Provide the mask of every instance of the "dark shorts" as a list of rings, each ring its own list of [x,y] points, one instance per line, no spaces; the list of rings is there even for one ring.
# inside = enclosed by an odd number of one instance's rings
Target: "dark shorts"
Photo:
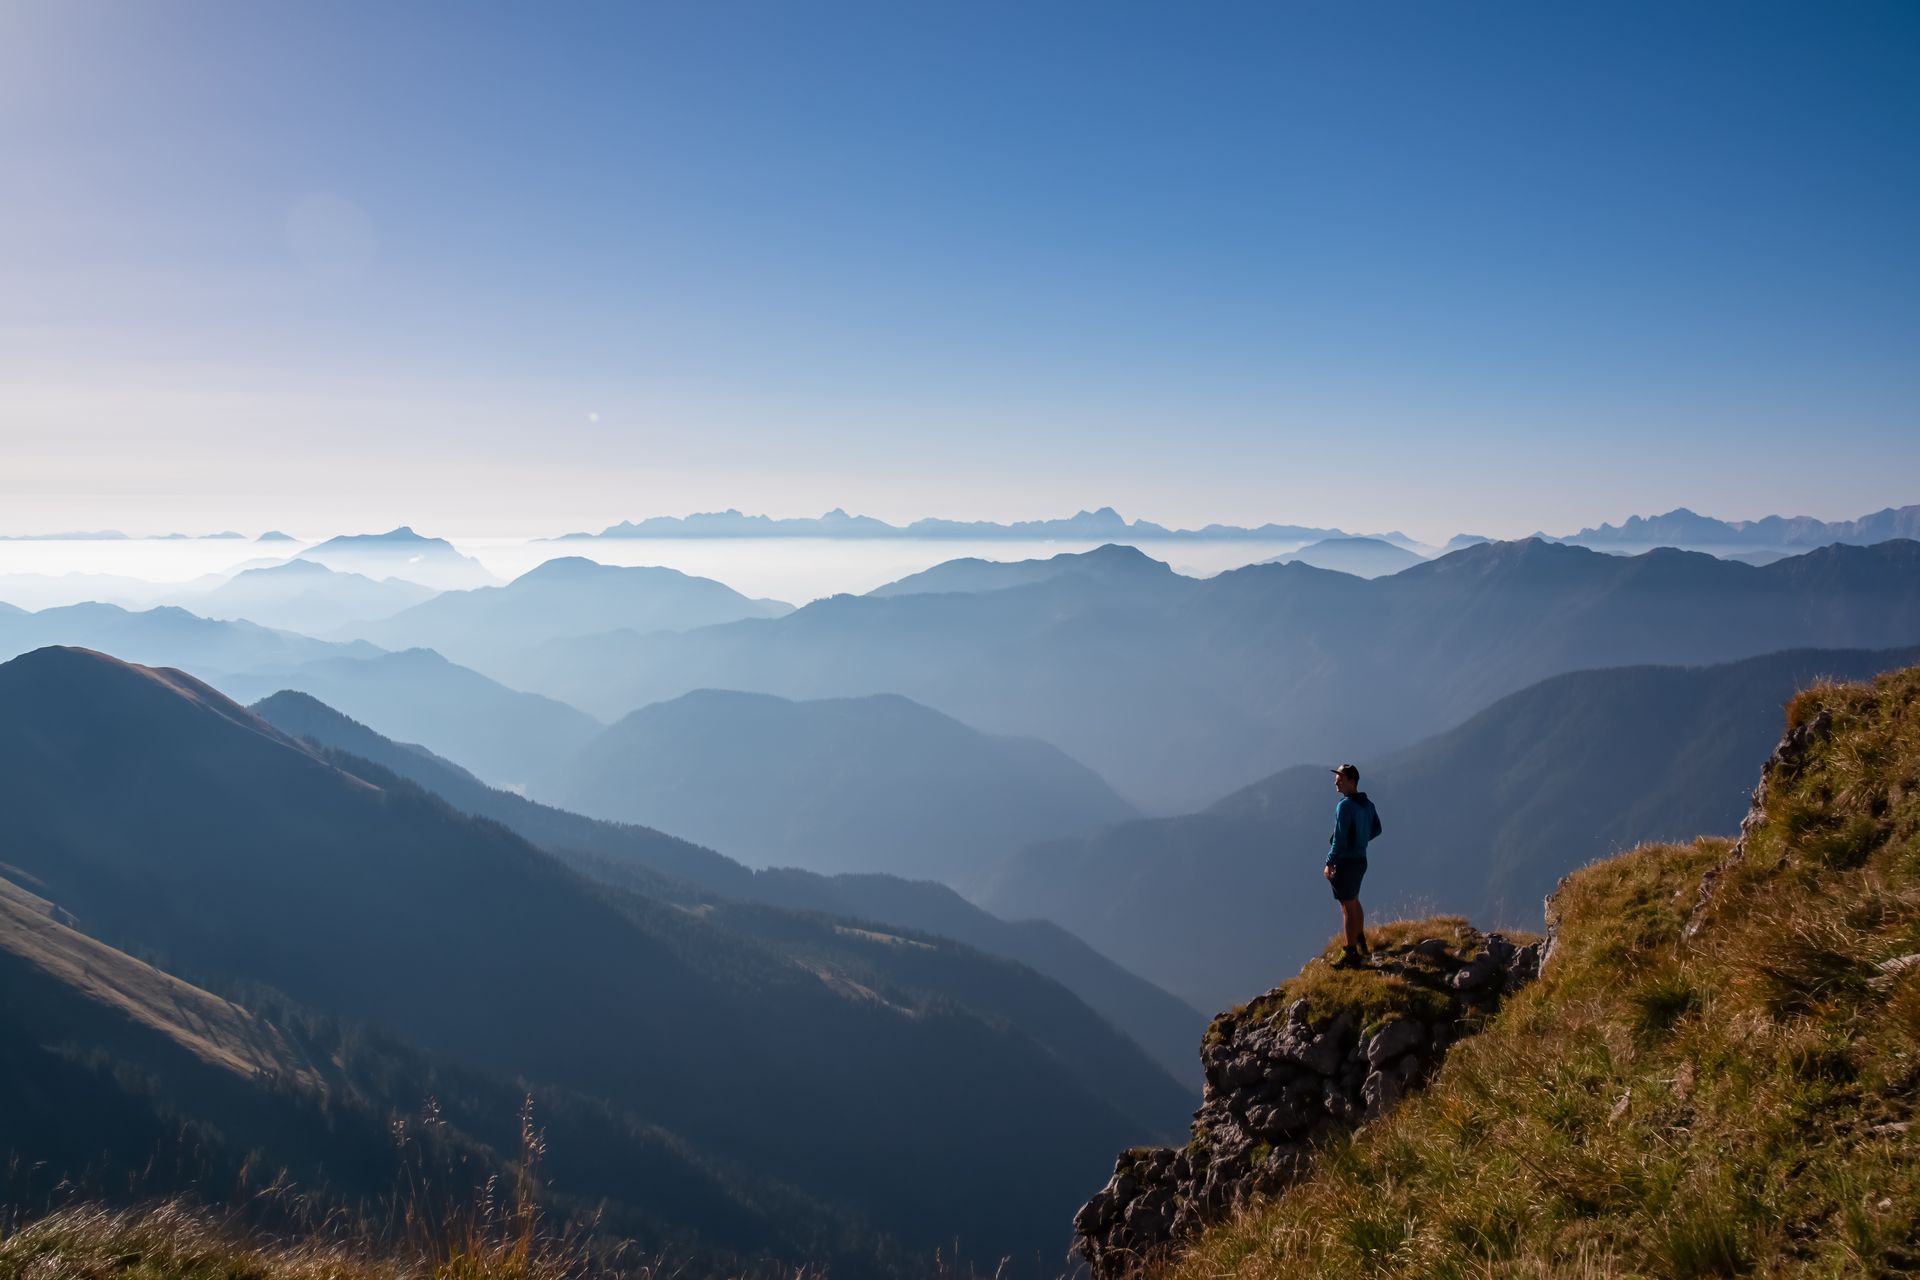
[[[1338,901],[1345,902],[1357,898],[1361,883],[1367,869],[1367,862],[1363,859],[1337,859],[1331,864],[1333,871],[1331,882],[1333,897]]]

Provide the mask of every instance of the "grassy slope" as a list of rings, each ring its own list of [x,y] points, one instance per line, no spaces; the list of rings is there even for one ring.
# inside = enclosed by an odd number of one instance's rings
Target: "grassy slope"
[[[69,927],[61,922],[59,908],[12,882],[0,878],[0,951],[139,1027],[159,1033],[207,1065],[228,1070],[244,1080],[258,1073],[279,1073],[305,1086],[318,1087],[320,1081],[298,1050],[275,1029],[239,1007],[121,953]]]
[[[1698,934],[1683,936],[1704,875],[1727,855],[1726,841],[1641,848],[1576,873],[1559,898],[1561,940],[1542,981],[1512,1003],[1485,1034],[1456,1048],[1432,1089],[1330,1151],[1310,1180],[1210,1233],[1168,1269],[1172,1280],[1243,1276],[1544,1276],[1881,1275],[1920,1271],[1920,1164],[1908,1123],[1920,1077],[1920,965],[1888,981],[1875,964],[1920,948],[1920,668],[1863,685],[1813,690],[1789,708],[1796,724],[1830,712],[1833,730],[1795,777],[1777,777],[1742,860],[1722,876]]]

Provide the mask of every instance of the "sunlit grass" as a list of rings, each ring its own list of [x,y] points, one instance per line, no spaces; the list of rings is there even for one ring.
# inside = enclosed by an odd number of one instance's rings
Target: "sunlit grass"
[[[89,1203],[64,1207],[22,1224],[0,1220],[0,1280],[570,1280],[595,1274],[653,1280],[667,1271],[659,1259],[632,1258],[579,1228],[549,1224],[541,1206],[540,1165],[546,1146],[528,1100],[520,1116],[519,1151],[507,1186],[493,1179],[467,1195],[441,1171],[402,1157],[400,1194],[387,1211],[358,1217],[336,1212],[297,1231],[266,1232],[248,1224],[262,1215],[242,1209],[219,1213],[179,1198],[122,1210]],[[261,1198],[292,1196],[277,1186],[258,1193]]]
[[[1887,978],[1878,963],[1920,950],[1920,672],[1903,672],[1866,686],[1824,687],[1792,704],[1792,724],[1830,715],[1831,733],[1795,776],[1775,779],[1764,824],[1720,879],[1700,933],[1682,937],[1705,873],[1729,852],[1725,841],[1642,848],[1579,872],[1560,894],[1561,941],[1543,980],[1511,1001],[1484,1034],[1457,1045],[1431,1088],[1328,1152],[1306,1182],[1216,1228],[1165,1268],[1166,1280],[1214,1280],[1223,1276],[1556,1277],[1860,1276],[1920,1272],[1920,1135],[1907,1128],[1920,1086],[1920,967]]]

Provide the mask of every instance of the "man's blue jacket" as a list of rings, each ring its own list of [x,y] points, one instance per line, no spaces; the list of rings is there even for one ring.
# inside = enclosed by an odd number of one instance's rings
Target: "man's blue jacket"
[[[1351,796],[1343,796],[1336,805],[1334,830],[1330,840],[1328,864],[1341,860],[1365,860],[1370,840],[1381,835],[1382,825],[1374,805],[1364,792],[1356,792]]]

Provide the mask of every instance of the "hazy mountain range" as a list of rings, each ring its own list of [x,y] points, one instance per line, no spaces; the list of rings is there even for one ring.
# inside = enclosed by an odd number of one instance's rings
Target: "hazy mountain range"
[[[77,572],[51,573],[23,572],[0,574],[0,601],[26,612],[88,603],[116,604],[128,608],[149,608],[184,589],[181,584],[158,582],[122,574]],[[195,590],[208,590],[227,580],[225,574],[190,586]]]
[[[549,774],[558,761],[571,759],[606,729],[604,724],[577,708],[546,697],[510,688],[425,648],[393,653],[376,651],[365,657],[330,657],[308,662],[213,674],[209,678],[232,697],[251,701],[284,689],[303,691],[402,740],[421,742],[496,785],[522,787]]]
[[[109,604],[85,603],[26,612],[0,603],[0,659],[50,644],[77,645],[128,655],[128,660],[167,663],[206,672],[238,671],[297,664],[325,657],[377,655],[378,648],[364,643],[343,644],[319,640],[291,632],[275,630],[246,621],[223,621],[204,618],[174,606],[132,610]]]
[[[206,617],[218,619],[246,619],[266,626],[314,634],[337,632],[343,624],[381,619],[435,596],[432,587],[395,577],[375,579],[362,574],[335,570],[316,560],[295,559],[276,564],[243,570],[208,590],[181,592],[169,601]]]
[[[389,1120],[442,1096],[448,1116],[432,1141],[479,1171],[512,1147],[513,1109],[529,1090],[564,1147],[552,1170],[556,1204],[599,1208],[616,1230],[734,1258],[830,1259],[849,1275],[961,1235],[974,1255],[1053,1274],[1068,1211],[1117,1148],[1172,1132],[1189,1109],[1195,1009],[1230,1005],[1290,973],[1334,928],[1326,886],[1317,877],[1331,807],[1328,762],[1355,757],[1387,827],[1365,896],[1375,914],[1459,910],[1481,921],[1536,924],[1539,898],[1569,868],[1640,839],[1731,829],[1782,700],[1821,674],[1850,678],[1915,661],[1920,643],[1920,544],[1899,534],[1919,509],[1888,511],[1843,526],[1794,521],[1707,522],[1684,511],[1580,536],[1617,553],[1644,536],[1714,542],[1729,558],[1664,550],[1618,555],[1540,539],[1462,544],[1422,562],[1407,542],[1333,534],[1286,558],[1199,580],[1127,546],[1004,563],[955,559],[863,595],[793,608],[669,569],[604,566],[568,556],[504,583],[444,541],[409,531],[334,540],[278,563],[169,588],[175,606],[131,610],[104,604],[0,612],[0,800],[12,821],[0,872],[0,1144],[48,1169],[85,1168],[121,1184],[159,1157],[228,1187],[248,1164],[284,1170],[328,1203],[360,1203],[392,1185]],[[1758,567],[1786,538],[1826,539],[1820,548]],[[60,646],[187,668],[203,680]]]
[[[531,789],[540,798],[593,816],[660,827],[758,865],[793,866],[820,872],[883,871],[968,888],[1006,854],[1027,843],[1136,815],[1094,772],[1042,741],[987,735],[896,694],[797,702],[762,694],[701,690],[632,712],[555,767]]]
[[[1156,539],[1286,541],[1305,543],[1361,536],[1416,550],[1420,545],[1399,531],[1358,536],[1339,529],[1270,523],[1249,527],[1213,523],[1197,529],[1175,529],[1141,519],[1127,520],[1110,506],[1060,519],[1001,522],[921,519],[902,526],[836,509],[816,518],[775,518],[729,510],[681,517],[657,516],[612,525],[597,533],[571,533],[561,540],[714,537],[800,537],[1117,540]],[[1684,507],[1652,517],[1633,516],[1618,526],[1605,524],[1562,535],[1537,534],[1552,540],[1596,546],[1704,548],[1763,547],[1808,549],[1836,542],[1866,544],[1898,538],[1920,538],[1920,505],[1886,509],[1845,522],[1773,515],[1753,520],[1728,521],[1698,515]],[[1451,551],[1473,535],[1461,535],[1444,547]]]
[[[134,541],[137,537],[117,530],[92,530],[34,534],[0,534],[0,541]],[[221,531],[207,534],[190,534],[175,532],[159,535],[136,535],[140,538],[157,541],[224,540],[244,540],[245,535],[234,531]]]
[[[1671,549],[1627,557],[1533,540],[1475,545],[1372,581],[1298,564],[1255,565],[1202,580],[1184,577],[1133,548],[1116,546],[1056,559],[1037,581],[1033,563],[965,566],[966,590],[830,597],[779,618],[643,636],[625,632],[553,642],[537,649],[516,682],[610,718],[705,687],[808,699],[898,693],[989,733],[1039,737],[1093,768],[1130,802],[1159,811],[1186,809],[1295,761],[1377,754],[1428,735],[1543,677],[1602,664],[1718,662],[1793,647],[1888,647],[1920,638],[1920,542],[1830,547],[1759,568]]]
[[[718,897],[836,915],[944,936],[1023,963],[1061,983],[1146,1049],[1177,1078],[1189,1079],[1196,1069],[1192,1045],[1203,1020],[1196,1010],[1118,966],[1051,921],[1006,921],[980,910],[944,884],[880,874],[823,875],[791,867],[755,871],[714,851],[641,825],[600,821],[490,787],[456,765],[417,745],[396,743],[306,694],[282,691],[253,705],[252,711],[290,735],[375,763],[428,789],[463,812],[497,821],[593,876],[693,907]]]
[[[1105,506],[1064,518],[1006,522],[922,518],[902,526],[837,508],[818,517],[786,518],[742,514],[738,509],[623,521],[599,531],[564,534],[552,541],[590,541],[600,539],[802,537],[812,538],[1057,539],[1077,541],[1185,540],[1299,542],[1369,538],[1417,551],[1429,550],[1400,531],[1356,535],[1340,529],[1269,522],[1254,527],[1211,523],[1199,528],[1179,529],[1138,518],[1130,520]],[[1811,517],[1771,515],[1749,520],[1727,520],[1700,515],[1683,506],[1660,515],[1630,517],[1617,526],[1607,523],[1566,534],[1536,533],[1543,539],[1589,546],[1643,550],[1663,545],[1684,549],[1809,549],[1837,542],[1863,545],[1899,538],[1920,539],[1920,504],[1885,509],[1850,520],[1826,521]],[[398,554],[439,573],[470,580],[435,585],[472,587],[491,580],[472,576],[477,561],[462,567],[445,556],[452,546],[439,539],[424,538],[404,526],[383,534],[344,535],[316,545],[304,553],[352,570],[380,578],[380,563]],[[0,541],[129,541],[136,536],[109,530],[0,535]],[[149,540],[242,540],[243,533],[149,535]],[[1489,538],[1463,533],[1444,543],[1443,552]],[[253,539],[257,542],[297,541],[277,529]]]
[[[1852,520],[1829,522],[1807,517],[1768,516],[1754,520],[1728,521],[1702,516],[1682,507],[1653,517],[1631,517],[1618,526],[1607,524],[1585,529],[1562,540],[1592,546],[1730,548],[1811,548],[1837,543],[1866,545],[1895,539],[1920,539],[1920,504],[1887,509]]]
[[[71,649],[42,649],[0,666],[0,796],[12,832],[7,877],[89,936],[118,952],[160,957],[168,975],[210,994],[227,990],[360,1024],[407,1056],[582,1099],[609,1132],[666,1131],[712,1169],[747,1168],[920,1250],[959,1237],[970,1254],[1056,1266],[1068,1211],[1111,1147],[1173,1128],[1191,1096],[1065,989],[1027,969],[933,937],[897,934],[754,904],[720,903],[699,911],[590,883],[500,824],[468,817],[372,763],[326,759],[191,677]],[[624,1181],[616,1212],[648,1203],[612,1151],[553,1174],[556,1193],[595,1203]],[[157,1084],[94,1082],[125,1107]],[[216,1053],[243,1053],[222,1034],[210,1006],[202,1031]],[[0,1041],[50,1048],[46,1030],[12,1028]],[[96,1037],[71,1046],[83,1063],[115,1046]],[[300,1135],[263,1125],[257,1137],[283,1149]],[[191,1089],[169,1102],[191,1117],[201,1098]],[[75,991],[78,975],[38,968]]]
[[[1082,510],[1071,517],[1006,523],[925,518],[900,527],[872,517],[850,515],[839,508],[816,518],[774,518],[762,515],[749,516],[735,510],[678,517],[658,516],[609,526],[598,533],[571,533],[560,540],[711,537],[838,537],[984,539],[988,538],[1099,540],[1115,538],[1222,540],[1306,541],[1347,536],[1340,530],[1270,523],[1251,528],[1216,524],[1183,531],[1140,519],[1127,520],[1109,506],[1093,511]],[[1404,534],[1394,532],[1375,536],[1394,542],[1411,544]]]
[[[780,617],[793,609],[781,601],[751,599],[717,582],[667,568],[606,566],[579,556],[549,560],[505,585],[447,591],[377,622],[346,628],[344,632],[392,648],[430,647],[454,660],[499,674],[513,669],[517,654],[543,641],[626,629],[640,633],[684,629],[744,619]]]
[[[1707,667],[1627,667],[1566,673],[1504,698],[1450,731],[1400,751],[1360,760],[1362,786],[1379,806],[1385,831],[1371,853],[1362,897],[1375,919],[1453,911],[1482,922],[1538,929],[1543,896],[1572,868],[1643,841],[1733,832],[1747,808],[1755,759],[1764,758],[1783,728],[1782,703],[1817,678],[1857,679],[1915,662],[1919,649],[1890,651],[1793,651]],[[1127,823],[1026,850],[1009,861],[983,900],[992,910],[1042,914],[1061,923],[1116,960],[1203,1008],[1237,1004],[1300,964],[1338,930],[1332,900],[1320,876],[1335,798],[1326,766],[1314,763],[1282,771],[1193,814]]]

